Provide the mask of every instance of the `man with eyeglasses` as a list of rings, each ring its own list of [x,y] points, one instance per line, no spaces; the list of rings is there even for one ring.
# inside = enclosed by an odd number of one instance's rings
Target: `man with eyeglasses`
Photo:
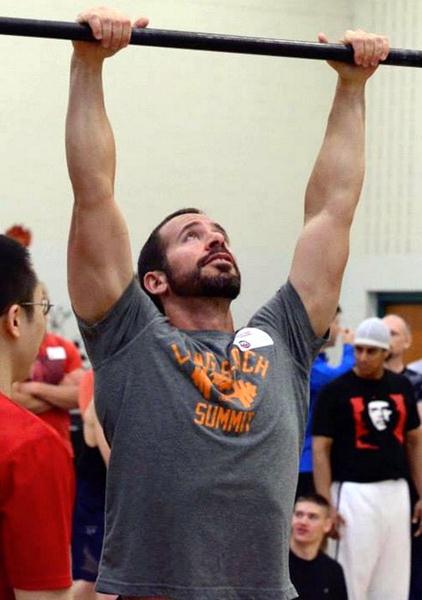
[[[48,308],[43,297],[42,288],[33,270],[27,250],[17,242],[0,234],[0,473],[0,600],[70,600],[70,530],[74,481],[71,454],[56,432],[10,399],[13,381],[27,378],[45,331],[45,312]]]
[[[32,366],[30,380],[22,382],[15,382],[13,386],[13,400],[37,415],[56,430],[65,442],[72,448],[70,433],[71,420],[69,411],[78,407],[78,391],[80,379],[83,373],[82,368],[82,361],[78,350],[72,342],[52,332],[46,332],[40,347],[37,357]],[[52,306],[49,300],[46,287],[42,284],[43,296],[40,302],[43,314],[47,316]]]

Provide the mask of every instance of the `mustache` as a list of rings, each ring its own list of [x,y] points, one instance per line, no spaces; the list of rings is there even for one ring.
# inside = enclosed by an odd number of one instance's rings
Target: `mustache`
[[[225,247],[219,246],[220,247],[215,247],[204,257],[198,261],[198,267],[202,267],[213,258],[213,256],[220,254],[223,254],[228,257],[230,261],[236,268],[237,270],[237,266],[236,262],[230,252],[229,253]]]

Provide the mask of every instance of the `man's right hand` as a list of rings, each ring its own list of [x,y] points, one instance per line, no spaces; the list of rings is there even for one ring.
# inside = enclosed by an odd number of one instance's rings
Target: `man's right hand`
[[[344,519],[338,511],[332,506],[330,512],[330,517],[332,521],[332,526],[330,531],[328,534],[329,537],[336,540],[341,538],[341,529],[346,523]]]
[[[120,12],[110,8],[101,7],[90,9],[79,14],[77,18],[77,22],[88,24],[97,43],[73,41],[75,55],[81,59],[97,62],[101,62],[106,58],[111,56],[129,44],[132,31],[132,25],[130,19]],[[140,28],[147,27],[149,22],[148,18],[142,17],[134,22],[133,27]]]

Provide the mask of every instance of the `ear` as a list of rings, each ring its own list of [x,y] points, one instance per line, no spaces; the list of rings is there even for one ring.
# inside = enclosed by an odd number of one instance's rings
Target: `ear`
[[[20,329],[22,317],[22,307],[14,303],[9,309],[5,315],[4,322],[4,327],[7,335],[8,335],[15,339],[19,338],[21,333]]]
[[[157,295],[161,295],[165,293],[168,289],[168,283],[166,275],[163,271],[151,271],[145,274],[143,281],[145,288],[150,294]]]
[[[331,517],[327,517],[325,520],[323,530],[325,534],[328,534],[330,531],[331,530],[333,521],[332,521]]]

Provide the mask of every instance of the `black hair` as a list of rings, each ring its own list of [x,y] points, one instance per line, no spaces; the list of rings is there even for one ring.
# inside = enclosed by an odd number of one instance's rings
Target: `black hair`
[[[0,315],[4,313],[14,304],[19,304],[33,301],[33,294],[38,281],[32,265],[30,255],[27,249],[15,240],[4,235],[0,235]],[[33,313],[33,306],[23,306],[27,313],[31,317]]]
[[[295,505],[300,502],[311,502],[317,505],[326,508],[328,511],[330,508],[330,504],[325,497],[317,493],[311,493],[303,495],[302,495],[297,498],[295,502]]]
[[[170,214],[161,221],[152,231],[140,252],[137,265],[137,274],[140,285],[161,312],[164,313],[163,307],[161,301],[158,296],[149,292],[144,285],[144,276],[149,272],[156,270],[166,271],[167,265],[165,252],[166,248],[160,235],[161,228],[172,219],[181,215],[188,214],[203,214],[202,211],[196,208],[182,208]]]

